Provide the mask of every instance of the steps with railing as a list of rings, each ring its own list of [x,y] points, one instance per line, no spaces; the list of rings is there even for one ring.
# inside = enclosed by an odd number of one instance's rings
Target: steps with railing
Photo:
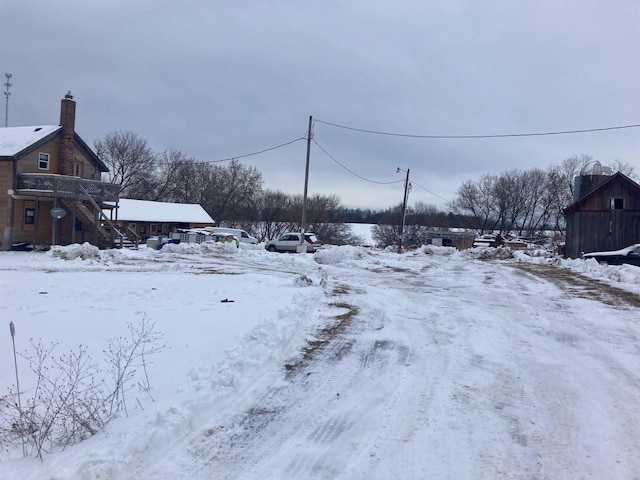
[[[95,228],[97,235],[95,242],[99,248],[111,247],[110,246],[112,242],[112,237],[109,231],[108,231],[98,222],[96,226],[95,214],[79,200],[69,197],[59,199],[69,212],[70,211],[75,212],[76,217],[85,225],[89,225]]]
[[[82,185],[79,185],[80,196],[77,198],[72,198],[68,197],[59,199],[70,211],[75,211],[78,218],[84,223],[93,226],[97,233],[97,237],[95,241],[98,247],[105,248],[121,248],[125,247],[137,249],[141,238],[134,230],[128,227],[123,234],[116,226],[115,223],[106,216],[100,207]],[[88,200],[95,210],[91,211],[81,200]],[[107,229],[103,225],[103,221],[108,227]],[[98,212],[97,219],[94,212]]]

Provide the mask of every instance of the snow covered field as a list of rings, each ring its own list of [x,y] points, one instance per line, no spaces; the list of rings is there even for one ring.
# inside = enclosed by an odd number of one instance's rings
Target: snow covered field
[[[604,267],[593,261],[532,258],[520,253],[508,260],[480,260],[478,251],[460,252],[445,248],[425,248],[402,255],[356,247],[329,247],[313,255],[271,254],[258,247],[218,245],[171,245],[160,250],[98,251],[88,246],[70,246],[46,253],[2,252],[0,258],[0,381],[3,394],[16,382],[8,323],[15,322],[17,351],[28,349],[30,338],[60,343],[56,351],[62,353],[83,344],[98,361],[108,339],[127,334],[127,325],[148,316],[169,345],[148,366],[154,401],[135,388],[128,393],[129,410],[87,441],[44,456],[44,463],[15,449],[2,451],[0,479],[353,479],[640,478],[640,267]],[[25,363],[19,363],[23,395],[33,390]]]

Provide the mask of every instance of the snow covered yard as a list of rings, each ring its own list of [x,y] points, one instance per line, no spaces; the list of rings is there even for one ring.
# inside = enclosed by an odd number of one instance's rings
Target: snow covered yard
[[[109,338],[126,334],[128,324],[148,315],[171,347],[156,355],[148,369],[154,401],[141,391],[129,391],[129,416],[122,415],[89,440],[43,458],[21,458],[21,450],[5,450],[0,465],[0,479],[171,479],[432,478],[640,478],[640,420],[640,324],[638,303],[640,267],[603,267],[592,261],[531,258],[519,253],[512,259],[482,261],[474,253],[427,247],[404,255],[351,247],[330,247],[313,255],[271,254],[260,248],[173,245],[158,251],[96,251],[86,246],[69,246],[47,254],[0,253],[1,319],[15,322],[17,350],[29,348],[29,337],[58,342],[61,353],[84,343],[97,359]],[[4,390],[15,384],[9,327],[0,327],[0,385]],[[21,364],[21,391],[29,395],[26,366]],[[554,270],[582,280],[576,283],[550,274]]]

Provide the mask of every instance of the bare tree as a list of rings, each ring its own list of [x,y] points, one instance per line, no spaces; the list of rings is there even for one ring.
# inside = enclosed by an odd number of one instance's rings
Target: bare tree
[[[419,246],[430,242],[430,235],[433,230],[443,228],[434,224],[433,219],[440,219],[440,215],[435,207],[426,204],[422,202],[416,202],[415,207],[407,207],[405,225],[403,231],[403,246]],[[391,246],[397,246],[400,240],[400,228],[402,212],[402,204],[397,204],[386,211],[379,223],[372,228],[372,236],[378,246],[383,248]],[[429,216],[425,218],[425,212],[429,212]]]
[[[256,222],[252,229],[253,233],[259,241],[262,241],[275,238],[292,229],[296,222],[291,216],[291,209],[292,199],[290,195],[281,191],[265,190],[258,196],[257,203],[260,218],[261,222]]]
[[[182,186],[183,174],[187,165],[195,164],[196,160],[192,158],[188,158],[183,152],[174,149],[170,149],[161,153],[157,158],[155,170],[153,173],[154,187],[152,192],[145,199],[157,201],[174,201],[181,186]],[[186,200],[184,203],[193,203]]]
[[[109,167],[108,180],[112,183],[120,185],[120,193],[121,197],[137,199],[142,198],[153,190],[153,183],[150,179],[153,175],[156,158],[155,154],[148,145],[146,140],[131,131],[117,131],[107,134],[104,140],[96,140],[95,145],[97,156]]]
[[[471,218],[474,222],[470,227],[482,232],[494,230],[500,221],[500,211],[496,209],[495,187],[497,182],[497,177],[490,175],[483,175],[478,182],[466,181],[458,190],[458,196],[450,205],[452,211],[456,214]]]
[[[582,169],[593,160],[593,157],[584,154],[580,155],[572,155],[561,162],[561,170],[565,178],[566,185],[570,193],[569,198],[573,198],[575,194],[574,187],[574,178],[579,175]]]
[[[372,229],[372,237],[378,246],[385,248],[393,245],[397,245],[399,241],[399,227],[401,223],[402,207],[402,202],[388,209],[377,224]],[[404,240],[407,240],[406,235]]]
[[[341,206],[341,201],[339,196],[335,195],[327,195],[315,194],[308,198],[306,219],[308,224],[305,228],[306,231],[314,232],[324,243],[341,244],[345,244],[352,243],[356,240],[349,226],[344,223],[344,211]],[[296,197],[296,202],[302,202],[302,197]]]
[[[407,224],[411,224],[420,225],[428,227],[447,228],[448,224],[447,216],[445,212],[439,210],[436,206],[428,204],[427,203],[418,201],[414,203],[413,207],[408,209],[407,216]]]
[[[635,173],[635,167],[619,159],[617,159],[612,164],[611,168],[613,172],[619,172],[632,179],[638,182],[638,177]]]
[[[558,232],[564,229],[565,224],[563,210],[571,203],[571,196],[570,191],[566,187],[566,182],[560,166],[552,166],[546,172],[545,188],[542,194],[543,216],[541,223],[545,228],[552,229]]]
[[[541,169],[533,169],[522,173],[521,178],[521,186],[523,194],[522,198],[525,206],[522,210],[522,214],[517,226],[519,235],[525,234],[532,236],[538,229],[544,216],[544,211],[542,201],[546,184],[546,175]]]
[[[257,216],[257,201],[262,189],[263,182],[261,173],[254,167],[245,166],[236,160],[232,160],[226,167],[220,166],[213,166],[208,177],[209,183],[206,187],[206,199],[203,208],[219,222],[225,222],[232,226],[237,222]]]
[[[197,203],[204,206],[213,193],[210,187],[212,183],[213,170],[209,164],[198,162],[187,162],[178,166],[171,196],[172,201],[180,203]]]
[[[514,170],[501,174],[497,179],[494,186],[494,191],[497,213],[499,232],[507,232],[514,228],[522,214],[524,207],[524,192],[522,188],[522,173],[518,170]]]
[[[533,169],[525,171],[513,170],[497,176],[485,175],[478,181],[467,181],[458,189],[458,195],[450,205],[453,213],[473,219],[469,226],[476,229],[481,233],[498,228],[502,232],[515,231],[520,235],[535,236],[548,229],[559,231],[565,227],[564,209],[575,200],[574,181],[594,159],[588,155],[574,155],[563,160],[559,166],[552,166],[545,171],[540,169]],[[633,176],[634,167],[617,160],[611,170],[621,172],[628,176]]]

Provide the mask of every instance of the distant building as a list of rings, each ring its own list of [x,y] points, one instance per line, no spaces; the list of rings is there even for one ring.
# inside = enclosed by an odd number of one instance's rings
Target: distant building
[[[161,202],[127,199],[121,199],[116,203],[106,203],[104,213],[111,220],[121,232],[135,232],[143,241],[151,236],[166,235],[179,229],[201,228],[214,226],[215,222],[199,204],[188,204]]]
[[[566,221],[566,236],[565,257],[576,258],[585,252],[618,250],[634,243],[640,243],[640,185],[619,172],[609,176],[601,172],[586,172],[576,178],[574,202],[565,209]]]
[[[53,243],[63,245],[79,242],[90,242],[101,246],[110,243],[109,235],[100,225],[99,215],[104,201],[117,201],[119,197],[119,186],[100,181],[102,173],[108,171],[107,167],[75,132],[75,120],[76,104],[70,93],[61,100],[60,125],[47,125],[0,128],[0,226],[2,234],[2,249],[7,250],[20,244],[48,246]]]

